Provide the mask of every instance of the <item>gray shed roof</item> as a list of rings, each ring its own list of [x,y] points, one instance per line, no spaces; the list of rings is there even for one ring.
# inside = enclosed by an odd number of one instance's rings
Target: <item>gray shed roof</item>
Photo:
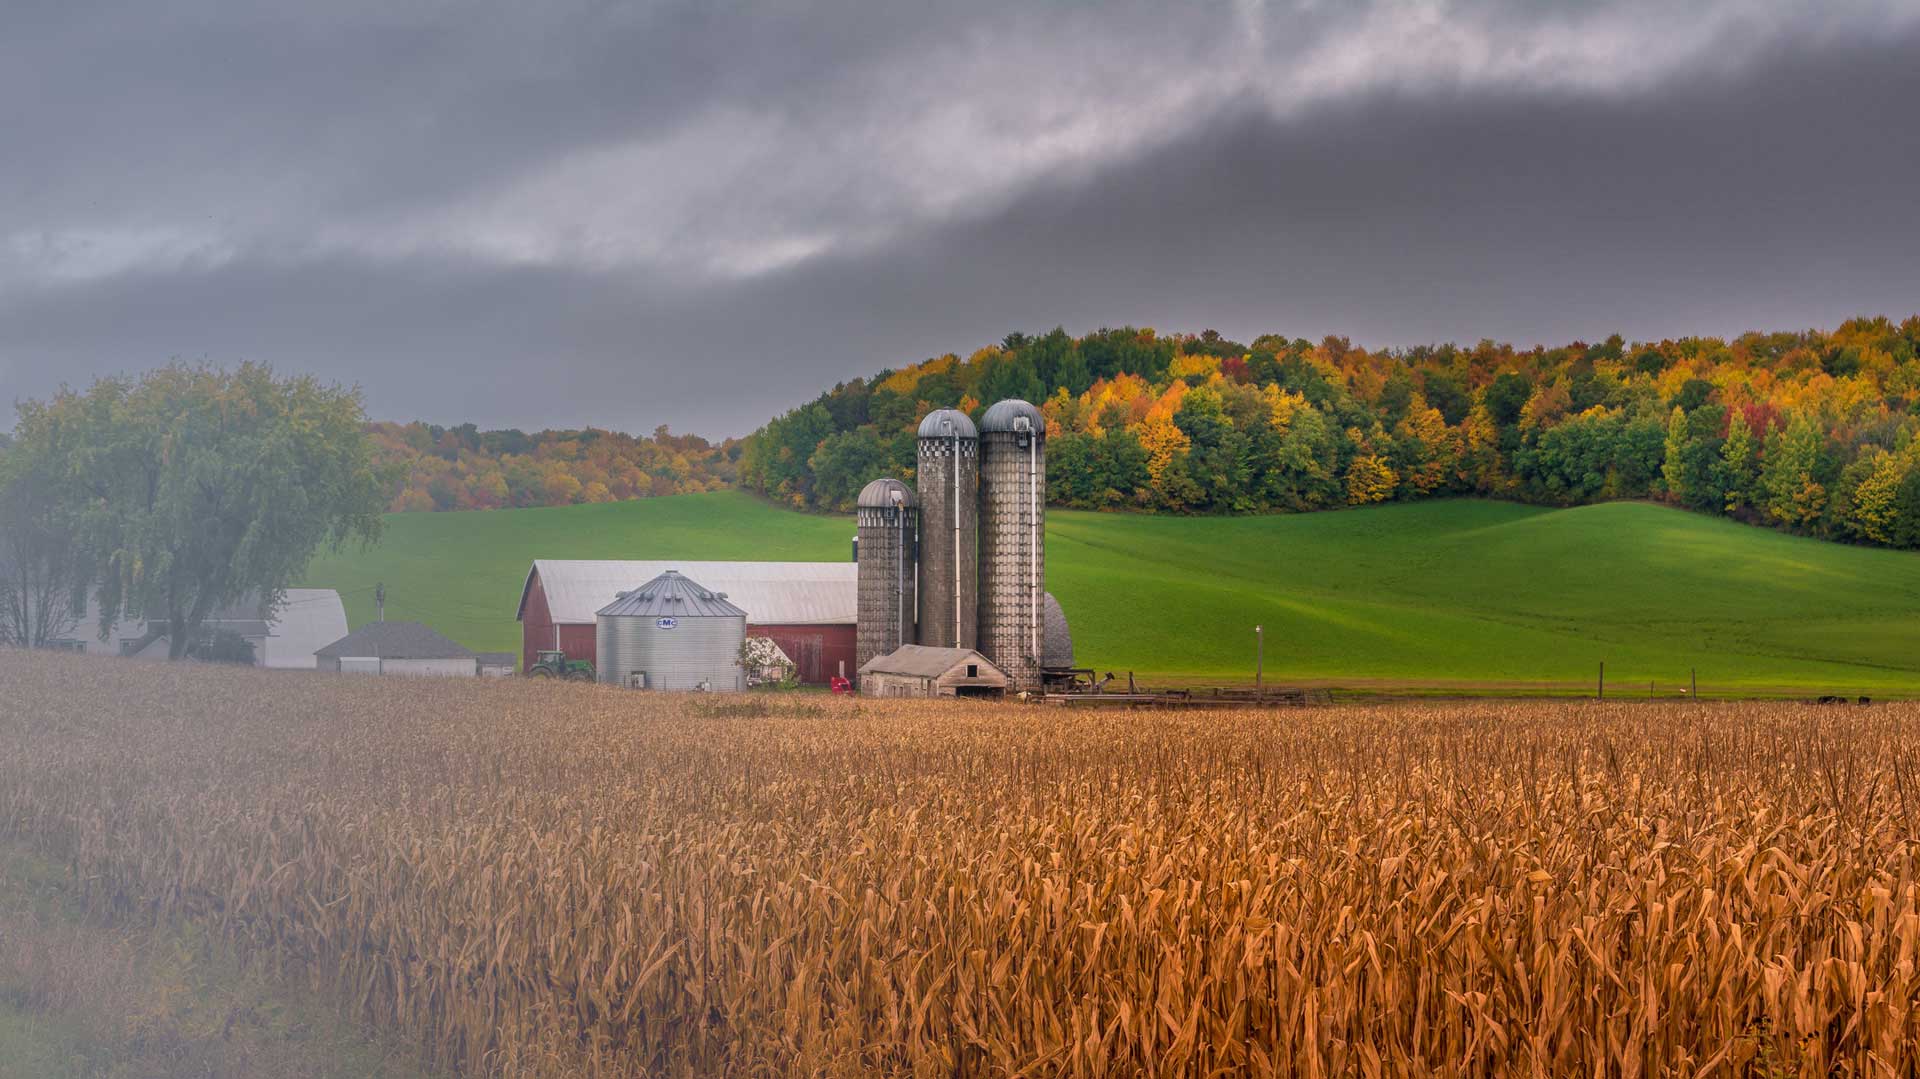
[[[632,591],[623,594],[596,612],[597,617],[735,617],[744,619],[746,611],[728,601],[723,595],[705,588],[675,570],[668,570]]]
[[[377,657],[385,659],[433,659],[474,657],[475,653],[420,623],[392,621],[371,623],[316,651],[316,656],[323,658],[356,657]]]
[[[503,666],[510,667],[516,666],[520,657],[518,653],[508,652],[484,652],[478,654],[478,660],[482,666],[497,667]]]
[[[875,657],[859,669],[861,674],[876,673],[936,678],[963,664],[976,664],[1004,680],[1004,672],[974,649],[939,647],[909,644],[901,646],[892,653]]]
[[[954,409],[937,409],[927,414],[918,428],[918,438],[950,438],[956,436],[965,439],[977,439],[978,432],[971,419],[964,413]],[[951,421],[953,429],[949,430],[944,425],[946,421]]]
[[[1025,417],[1034,433],[1044,437],[1046,432],[1046,421],[1040,410],[1030,403],[1019,399],[1007,399],[993,404],[983,414],[979,427],[983,433],[998,433],[1015,432],[1018,418]]]

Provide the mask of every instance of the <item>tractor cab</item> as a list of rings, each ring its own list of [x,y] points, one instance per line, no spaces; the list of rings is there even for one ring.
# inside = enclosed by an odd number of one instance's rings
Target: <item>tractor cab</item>
[[[526,671],[528,677],[543,678],[561,678],[577,681],[595,681],[595,667],[590,661],[567,659],[564,652],[557,650],[542,650],[537,653],[537,662]]]

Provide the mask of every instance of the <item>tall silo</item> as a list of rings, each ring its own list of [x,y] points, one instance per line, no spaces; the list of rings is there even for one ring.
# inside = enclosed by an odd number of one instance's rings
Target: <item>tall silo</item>
[[[1045,497],[1045,419],[1036,407],[1023,400],[1003,400],[986,409],[980,424],[981,480],[979,650],[1009,675],[1014,690],[1039,691],[1044,651],[1043,630]]]
[[[623,593],[596,613],[596,663],[598,681],[658,690],[700,690],[736,692],[746,689],[741,653],[745,638],[746,613],[719,593],[711,591],[671,569],[634,590]]]
[[[920,500],[921,533],[918,644],[939,647],[975,647],[977,636],[978,575],[977,530],[979,482],[978,432],[969,417],[955,409],[934,410],[923,419],[918,431],[917,484]]]
[[[881,478],[868,483],[857,499],[858,612],[855,671],[863,667],[872,657],[892,653],[903,644],[916,643],[914,624],[917,612],[915,555],[919,512],[913,489],[899,479]]]

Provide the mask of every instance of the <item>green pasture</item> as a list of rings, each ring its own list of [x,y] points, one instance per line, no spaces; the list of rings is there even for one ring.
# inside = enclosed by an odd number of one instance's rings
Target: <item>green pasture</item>
[[[1647,504],[1619,503],[1555,510],[1476,500],[1449,500],[1300,515],[1235,518],[1176,518],[1056,511],[1049,513],[1048,583],[1070,615],[1081,663],[1165,682],[1248,682],[1253,678],[1255,624],[1264,625],[1267,678],[1384,691],[1590,691],[1603,661],[1612,694],[1677,693],[1696,669],[1702,692],[1920,693],[1920,555],[1824,543]],[[789,512],[738,492],[562,508],[390,516],[380,545],[323,555],[303,583],[342,590],[354,626],[373,618],[373,584],[387,585],[389,618],[422,620],[479,650],[516,650],[515,602],[532,558],[840,559],[848,557],[853,521]]]

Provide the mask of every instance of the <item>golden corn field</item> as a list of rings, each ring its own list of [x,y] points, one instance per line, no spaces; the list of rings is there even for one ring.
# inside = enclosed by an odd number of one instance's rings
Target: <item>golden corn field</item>
[[[1281,713],[1081,714],[1028,708],[794,697],[675,697],[563,684],[351,678],[0,654],[0,831],[69,863],[89,905],[102,915],[197,919],[284,979],[313,983],[351,1014],[413,1039],[449,1071],[478,1075],[1911,1075],[1920,1069],[1920,779],[1910,771],[1920,705],[1533,703],[1402,704]]]

